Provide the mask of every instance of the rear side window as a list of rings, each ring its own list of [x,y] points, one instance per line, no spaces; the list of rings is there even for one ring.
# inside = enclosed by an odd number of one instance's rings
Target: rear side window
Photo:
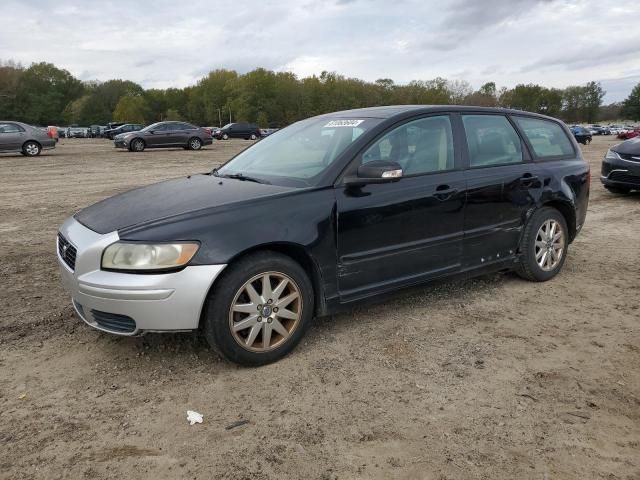
[[[505,116],[499,115],[462,115],[469,152],[470,167],[480,167],[519,163],[523,161],[522,148],[520,138]]]
[[[527,138],[536,156],[543,159],[564,156],[569,156],[574,155],[574,151],[570,141],[561,126],[554,122],[545,120],[520,117],[513,117],[516,122]],[[581,130],[577,133],[583,133]]]

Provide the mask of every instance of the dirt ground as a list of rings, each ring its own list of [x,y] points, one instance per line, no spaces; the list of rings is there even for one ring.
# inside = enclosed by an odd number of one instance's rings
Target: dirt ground
[[[553,282],[532,284],[507,273],[462,282],[412,290],[380,305],[361,307],[336,317],[318,320],[292,355],[274,365],[251,369],[236,367],[217,358],[197,334],[148,335],[140,338],[122,338],[97,332],[76,319],[59,280],[55,254],[56,230],[65,218],[84,206],[135,186],[210,169],[249,143],[242,141],[219,142],[199,152],[177,150],[130,153],[114,150],[109,141],[64,139],[55,150],[32,160],[19,155],[0,155],[0,479],[164,479],[177,478],[210,479],[640,479],[640,194],[623,197],[607,193],[599,182],[600,162],[613,137],[597,137],[583,150],[592,167],[592,191],[586,226],[572,246],[562,273]],[[189,427],[186,410],[203,413],[204,423]],[[248,423],[228,429],[240,419]]]

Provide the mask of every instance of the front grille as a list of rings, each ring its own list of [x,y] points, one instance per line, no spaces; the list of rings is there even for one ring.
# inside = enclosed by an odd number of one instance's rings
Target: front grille
[[[629,154],[618,153],[618,154],[620,157],[621,158],[628,161],[636,162],[640,163],[640,154],[633,155]]]
[[[132,318],[125,315],[116,314],[94,310],[90,310],[94,321],[101,327],[107,330],[119,333],[129,333],[135,331],[136,327],[136,323]]]
[[[609,180],[628,183],[640,185],[640,176],[634,175],[626,172],[618,171],[614,171],[610,173],[608,178]]]
[[[76,260],[77,250],[62,234],[58,233],[58,252],[60,256],[67,265],[73,270],[75,269],[75,264]]]

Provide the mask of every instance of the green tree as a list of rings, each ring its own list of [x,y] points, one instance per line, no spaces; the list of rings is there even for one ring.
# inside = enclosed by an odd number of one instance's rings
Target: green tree
[[[632,90],[629,96],[624,101],[622,107],[621,115],[626,118],[636,121],[640,120],[640,83],[638,83]]]
[[[116,121],[135,123],[145,123],[146,105],[144,98],[141,96],[126,95],[121,98],[115,108],[113,113],[113,117]]]
[[[63,112],[68,103],[78,98],[83,92],[83,84],[71,75],[68,71],[57,68],[52,64],[42,62],[32,65],[23,72],[19,79],[16,90],[16,102],[15,107],[18,118],[27,122],[40,125],[59,124],[63,119]]]
[[[173,109],[168,109],[165,113],[163,117],[163,120],[170,121],[179,121],[183,120],[183,118],[177,110]]]

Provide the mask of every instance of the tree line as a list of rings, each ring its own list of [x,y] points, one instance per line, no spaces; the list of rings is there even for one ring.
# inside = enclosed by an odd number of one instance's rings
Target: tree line
[[[183,88],[146,89],[132,81],[118,79],[82,82],[66,70],[44,62],[25,67],[17,62],[0,62],[0,119],[13,119],[37,125],[101,125],[111,121],[123,121],[135,123],[150,123],[163,120],[186,120],[199,125],[216,125],[234,121],[249,121],[264,126],[283,126],[310,116],[338,110],[390,104],[451,104],[507,107],[560,117],[569,123],[621,118],[640,119],[640,83],[625,102],[603,106],[602,102],[605,92],[599,83],[593,81],[563,89],[549,88],[535,84],[521,84],[511,88],[497,88],[494,82],[487,82],[475,91],[467,81],[443,79],[417,80],[400,85],[387,77],[369,82],[331,72],[326,72],[301,79],[291,72],[276,72],[261,68],[242,74],[232,70],[219,69],[212,71],[194,85]]]

